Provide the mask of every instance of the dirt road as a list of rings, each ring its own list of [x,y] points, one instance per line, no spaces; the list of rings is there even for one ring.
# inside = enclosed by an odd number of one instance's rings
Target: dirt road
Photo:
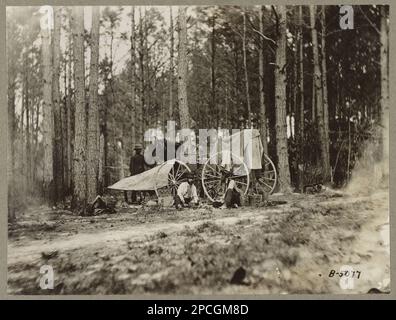
[[[340,196],[334,193],[288,196],[286,204],[253,209],[248,207],[230,210],[206,208],[176,212],[172,210],[164,211],[151,208],[139,209],[125,209],[118,214],[83,218],[40,208],[27,212],[11,230],[8,248],[9,292],[15,294],[165,294],[249,293],[254,294],[277,293],[364,293],[373,288],[387,291],[389,275],[389,224],[388,191],[382,191],[366,197]],[[55,289],[42,291],[39,286],[40,276],[39,270],[42,265],[52,265],[55,276]],[[351,271],[347,278],[336,275],[343,266]],[[273,201],[285,199],[281,195],[272,197]]]

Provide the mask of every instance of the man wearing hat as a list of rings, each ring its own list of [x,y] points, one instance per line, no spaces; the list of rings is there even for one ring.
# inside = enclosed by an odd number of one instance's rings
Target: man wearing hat
[[[196,186],[194,184],[194,176],[192,173],[188,173],[187,176],[187,181],[182,182],[179,186],[177,190],[177,193],[175,197],[175,203],[176,209],[192,204],[198,204],[199,198],[198,198]]]
[[[140,144],[136,144],[134,148],[135,152],[135,153],[130,159],[130,166],[129,164],[130,171],[130,175],[133,176],[141,173],[145,171],[145,166],[144,155],[142,154],[143,146]],[[132,203],[137,203],[137,193],[136,191],[132,191]],[[140,192],[140,202],[142,199],[142,195]],[[127,203],[127,195],[125,194]]]

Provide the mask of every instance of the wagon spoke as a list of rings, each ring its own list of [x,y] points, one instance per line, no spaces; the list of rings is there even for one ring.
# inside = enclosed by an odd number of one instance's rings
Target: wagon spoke
[[[227,178],[231,180],[242,179],[246,179],[247,174],[245,175],[234,175],[230,177]]]
[[[221,187],[220,185],[216,185],[212,187],[209,187],[208,190],[208,194],[209,192],[211,196],[217,196],[221,194],[222,192]]]
[[[270,171],[265,170],[264,173],[264,174],[275,173],[274,170],[270,170]]]
[[[180,170],[180,165],[178,165],[177,168],[175,175],[175,180],[177,180],[178,176],[179,168]]]
[[[240,184],[247,186],[248,184],[247,183],[235,180],[235,183]]]
[[[265,156],[264,159],[265,165],[271,165],[271,164]]]
[[[219,183],[213,183],[215,184],[210,184],[206,185],[207,189],[212,190],[216,190],[217,192],[222,189],[222,185]]]
[[[218,166],[217,165],[213,165],[216,167],[214,169],[212,166],[212,165],[208,165],[207,167],[218,176],[221,176],[220,170],[218,170]]]
[[[272,181],[276,181],[276,179],[275,178],[264,177],[260,178],[260,179]]]
[[[221,182],[217,180],[214,180],[210,181],[206,181],[205,184],[211,184],[209,185],[213,184],[217,184],[221,185]]]
[[[213,179],[217,179],[221,178],[221,177],[217,175],[213,175],[209,173],[205,173],[205,177],[208,177],[208,179],[213,178]]]
[[[169,172],[169,176],[171,177],[171,181],[175,179],[174,172],[174,168],[173,166]]]
[[[208,182],[207,184],[206,182],[206,187],[213,188],[220,185],[220,183],[216,182]]]
[[[178,179],[184,175],[187,171],[184,167],[180,172],[178,175],[179,169],[178,170],[176,173],[175,180],[178,181]]]
[[[260,178],[259,181],[260,182],[263,184],[271,190],[272,190],[273,187],[264,182],[262,178]]]

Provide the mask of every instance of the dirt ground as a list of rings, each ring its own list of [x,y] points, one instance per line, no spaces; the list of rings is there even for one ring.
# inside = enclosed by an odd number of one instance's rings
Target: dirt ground
[[[117,213],[90,217],[76,216],[67,211],[54,210],[44,207],[31,208],[18,217],[18,223],[9,226],[8,261],[8,290],[10,294],[265,294],[328,293],[367,293],[372,287],[388,293],[390,287],[389,222],[388,190],[378,190],[370,195],[354,196],[332,191],[327,191],[313,195],[292,194],[291,196],[273,195],[270,199],[273,205],[259,208],[245,207],[237,209],[213,209],[209,205],[199,209],[178,211],[151,207],[120,209]],[[39,285],[41,276],[39,272],[41,265],[52,265],[54,272],[54,290],[42,290]],[[331,269],[339,273],[341,266],[349,266],[361,275],[350,277],[347,288],[339,283],[346,279],[335,274],[331,278]],[[279,205],[278,199],[288,203]]]

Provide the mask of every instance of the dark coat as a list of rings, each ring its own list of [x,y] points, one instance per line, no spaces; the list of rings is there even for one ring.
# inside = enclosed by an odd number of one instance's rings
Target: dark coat
[[[131,157],[130,162],[129,169],[130,167],[130,174],[132,175],[136,175],[141,173],[145,171],[145,163],[144,156],[141,154],[136,154]]]

